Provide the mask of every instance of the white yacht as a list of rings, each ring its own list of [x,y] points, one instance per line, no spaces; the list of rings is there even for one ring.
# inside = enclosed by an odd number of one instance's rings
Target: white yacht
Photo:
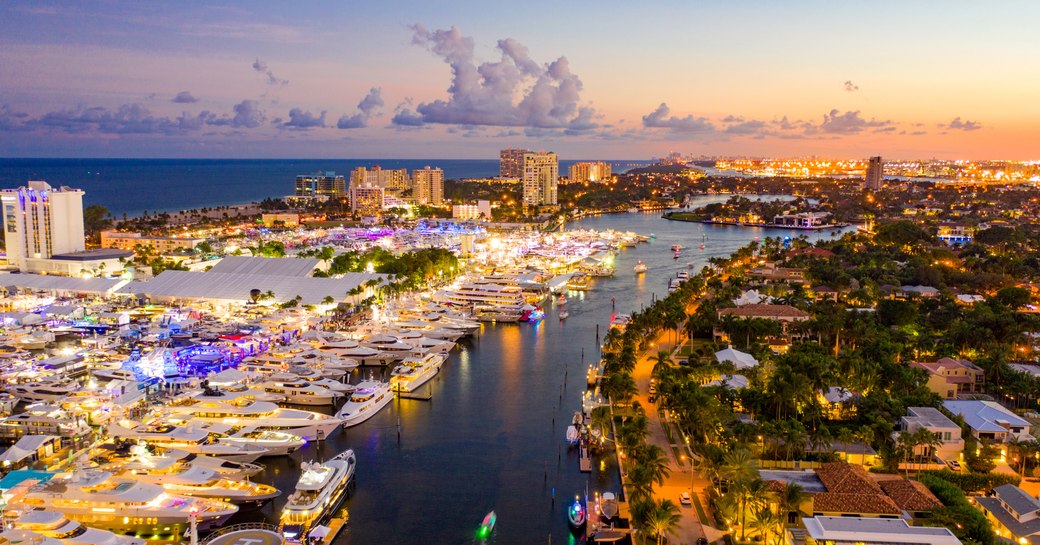
[[[308,370],[298,370],[294,369],[286,372],[272,374],[269,378],[272,381],[301,381],[321,387],[343,394],[350,394],[355,388],[353,385],[326,377],[320,373],[315,372]]]
[[[91,371],[91,374],[97,379],[105,381],[121,380],[132,381],[137,381],[136,374],[130,370],[121,368],[113,369],[106,369],[98,368]]]
[[[204,386],[201,390],[191,392],[187,395],[197,401],[225,401],[235,399],[245,399],[259,401],[281,402],[285,400],[284,396],[274,393],[256,389],[246,384],[235,384],[221,387]]]
[[[188,427],[180,427],[165,423],[155,424],[140,424],[132,427],[114,423],[108,426],[108,434],[114,438],[142,441],[148,444],[170,449],[177,449],[200,455],[215,456],[231,461],[251,463],[268,453],[267,449],[250,444],[236,443],[222,443],[209,432],[202,429],[192,429]]]
[[[216,470],[197,466],[178,468],[173,464],[165,466],[151,466],[139,460],[127,463],[118,475],[130,477],[138,481],[162,485],[168,493],[187,496],[218,499],[238,505],[248,505],[259,506],[280,495],[279,491],[271,486],[243,480],[234,480],[220,475]]]
[[[201,402],[184,406],[171,406],[167,409],[174,415],[191,416],[200,421],[209,422],[220,422],[235,425],[249,425],[261,430],[281,431],[295,435],[307,440],[322,439],[326,438],[338,428],[341,423],[339,418],[319,413],[296,409],[282,408],[271,402],[240,400],[233,400],[225,402]]]
[[[520,307],[526,302],[521,288],[514,285],[504,285],[491,283],[469,282],[452,291],[439,292],[434,294],[434,300],[464,306]]]
[[[412,392],[436,376],[445,360],[445,356],[438,354],[429,354],[421,358],[407,358],[394,368],[391,374],[390,383],[391,390],[399,391]]]
[[[182,469],[193,467],[200,467],[213,470],[223,477],[237,480],[248,479],[265,469],[262,465],[232,461],[212,456],[202,456],[177,449],[151,448],[158,453],[151,452],[144,446],[126,440],[125,441],[105,442],[92,449],[86,457],[101,470],[117,470],[130,461],[141,460],[148,465],[156,467],[176,467]]]
[[[362,346],[377,350],[386,357],[395,362],[399,361],[409,356],[423,355],[426,352],[410,343],[402,341],[400,338],[392,335],[383,334],[381,335],[374,335],[364,339],[360,342]]]
[[[345,428],[360,424],[374,415],[391,402],[393,398],[389,383],[367,380],[359,382],[354,392],[340,409],[337,415]]]
[[[255,426],[247,425],[235,425],[213,422],[189,422],[205,430],[220,436],[218,440],[223,443],[242,444],[251,444],[268,450],[266,456],[290,455],[308,442],[299,436],[284,432],[259,429]]]
[[[66,397],[82,389],[80,383],[70,380],[47,380],[47,381],[24,383],[10,386],[7,391],[25,402],[50,402],[61,401]]]
[[[421,320],[402,320],[393,322],[393,326],[402,330],[410,331],[414,331],[429,338],[446,341],[455,342],[467,333],[464,331],[440,327],[436,324]]]
[[[58,511],[34,510],[21,515],[10,524],[12,529],[16,531],[31,532],[45,538],[53,540],[62,545],[145,545],[146,540],[134,537],[120,535],[104,530],[85,526],[79,522],[71,520]],[[47,543],[45,541],[34,538],[23,541],[28,544]],[[15,539],[8,539],[13,543],[20,543]]]
[[[302,472],[295,490],[289,497],[282,511],[280,519],[285,537],[291,540],[300,538],[311,528],[333,513],[346,495],[356,468],[356,460],[353,450],[348,450],[324,463],[308,462],[301,464]]]
[[[428,337],[417,331],[403,331],[392,334],[401,341],[412,345],[424,355],[430,353],[448,354],[456,345],[454,341],[449,341]]]
[[[284,398],[286,403],[300,405],[334,405],[342,393],[306,381],[289,379],[279,380],[271,378],[256,385],[264,391]]]
[[[13,508],[38,508],[63,514],[67,518],[101,529],[129,533],[149,535],[180,535],[188,525],[189,517],[195,512],[199,529],[204,531],[223,522],[238,511],[237,507],[229,503],[211,499],[169,495],[162,486],[124,477],[115,477],[109,472],[80,470],[56,475],[49,481],[38,484],[9,504]]]
[[[396,360],[393,356],[384,354],[379,350],[360,345],[357,341],[351,340],[343,340],[321,345],[318,348],[323,351],[329,352],[338,357],[353,360],[364,366],[384,366]]]

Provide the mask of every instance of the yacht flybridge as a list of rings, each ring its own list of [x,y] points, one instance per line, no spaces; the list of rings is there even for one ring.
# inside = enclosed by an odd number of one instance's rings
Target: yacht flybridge
[[[169,412],[174,415],[190,416],[199,421],[252,426],[259,430],[282,431],[296,435],[306,440],[324,439],[337,429],[342,421],[338,418],[319,413],[296,409],[282,408],[275,403],[258,401],[240,400],[234,400],[227,402],[201,402],[189,405],[176,405],[168,407]]]
[[[369,381],[363,381],[358,384],[356,389],[346,403],[342,406],[337,415],[344,427],[350,427],[359,424],[372,417],[392,401],[393,395],[390,390],[390,384],[385,382]]]

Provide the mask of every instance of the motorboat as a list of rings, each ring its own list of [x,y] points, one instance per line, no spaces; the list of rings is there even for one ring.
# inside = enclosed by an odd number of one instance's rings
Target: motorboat
[[[444,356],[437,354],[429,354],[420,358],[406,358],[391,371],[390,386],[392,390],[410,392],[414,391],[434,377],[440,370],[445,360]]]
[[[353,450],[348,450],[323,463],[305,462],[301,464],[302,472],[293,493],[289,496],[280,516],[282,531],[287,539],[300,539],[311,528],[332,514],[345,497],[356,470],[356,458]]]
[[[347,383],[328,378],[320,373],[309,370],[301,369],[293,369],[289,371],[270,375],[269,380],[274,381],[300,381],[331,390],[342,395],[348,394],[354,391],[355,386]]]
[[[648,269],[648,265],[641,260],[636,263],[633,269],[636,274],[640,274],[645,273]]]
[[[577,496],[574,501],[569,507],[567,513],[568,522],[571,528],[576,530],[585,526],[586,522],[586,510]]]
[[[202,428],[180,427],[165,423],[149,424],[142,424],[127,426],[120,423],[113,423],[108,426],[108,434],[114,438],[134,440],[169,449],[177,449],[204,456],[216,456],[227,460],[251,463],[269,452],[267,449],[249,444],[224,443]]]
[[[44,381],[18,384],[10,386],[7,391],[27,403],[40,402],[51,402],[60,401],[74,393],[80,391],[82,388],[78,382],[71,380],[46,380]]]
[[[117,440],[113,442],[105,442],[90,450],[86,457],[101,470],[118,470],[132,460],[145,460],[149,466],[173,466],[183,469],[194,467],[201,467],[213,470],[225,478],[241,480],[250,478],[265,469],[262,465],[232,461],[217,457],[197,455],[183,450],[142,445],[128,440]]]
[[[219,442],[234,444],[248,444],[263,448],[269,451],[263,456],[272,456],[289,455],[306,445],[307,441],[299,436],[289,433],[274,430],[258,429],[256,426],[213,422],[194,421],[190,419],[186,421],[191,426],[196,426],[217,436]],[[171,422],[176,420],[171,417]]]
[[[560,320],[564,320],[568,318],[569,316],[569,311],[564,307],[559,311],[558,316]]]
[[[679,259],[681,256],[681,252],[677,250],[673,253],[673,259]]]
[[[301,380],[279,380],[269,379],[257,384],[263,391],[282,397],[286,403],[300,405],[334,405],[343,393],[331,390],[327,388]]]
[[[146,540],[135,537],[121,535],[108,531],[85,526],[79,522],[68,518],[60,512],[47,510],[31,510],[9,522],[10,529],[19,532],[30,532],[44,539],[31,538],[20,541],[7,536],[10,543],[46,544],[45,539],[49,539],[60,545],[146,545]],[[0,542],[3,542],[4,535],[0,535]]]
[[[392,401],[393,397],[389,383],[366,380],[360,382],[351,396],[338,412],[337,417],[342,420],[343,427],[350,427],[361,423],[373,416]]]
[[[219,474],[215,469],[196,466],[182,468],[171,462],[165,465],[153,465],[151,459],[135,459],[123,465],[123,471],[117,474],[130,477],[139,481],[162,485],[169,493],[188,496],[219,499],[238,505],[248,505],[259,506],[281,494],[277,489],[271,486],[238,479],[232,479]]]
[[[122,380],[127,381],[137,381],[137,375],[131,370],[122,368],[116,369],[110,369],[96,368],[90,372],[96,379],[108,381]]]
[[[481,539],[485,539],[489,537],[493,531],[498,517],[494,511],[490,511],[483,519],[479,530],[478,531],[478,537]]]
[[[217,500],[168,494],[162,486],[126,477],[117,477],[106,471],[79,470],[74,472],[59,473],[47,481],[35,485],[22,495],[12,500],[8,508],[38,508],[59,513],[72,520],[100,529],[142,535],[182,535],[192,516],[196,517],[198,528],[205,531],[224,522],[239,510],[233,504]]]
[[[379,350],[360,345],[357,341],[351,340],[344,340],[325,344],[318,347],[319,350],[326,351],[338,357],[352,360],[357,362],[363,366],[384,366],[398,360],[392,355],[388,355]]]
[[[218,422],[235,425],[252,426],[260,430],[283,431],[300,437],[305,440],[324,439],[333,433],[339,426],[341,422],[339,418],[315,412],[279,407],[276,403],[239,399],[227,401],[200,402],[189,405],[175,405],[167,408],[170,413],[175,415],[192,416],[196,421],[211,422]]]
[[[677,244],[675,244],[671,246],[671,251],[676,252],[682,251],[681,250],[681,245]]]

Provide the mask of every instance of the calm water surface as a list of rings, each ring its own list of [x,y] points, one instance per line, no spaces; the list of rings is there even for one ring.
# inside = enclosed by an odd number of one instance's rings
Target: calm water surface
[[[267,471],[256,478],[291,492],[301,461],[330,457],[347,448],[354,448],[358,457],[357,489],[345,505],[350,522],[335,544],[473,543],[482,517],[493,508],[499,516],[492,542],[503,545],[539,543],[567,543],[571,540],[565,513],[568,500],[585,491],[618,491],[619,481],[612,453],[595,458],[591,475],[579,473],[576,451],[568,451],[563,435],[585,389],[582,349],[587,362],[597,358],[596,326],[605,335],[611,315],[611,296],[616,298],[617,312],[631,312],[667,294],[668,280],[692,263],[696,271],[712,256],[726,256],[756,237],[798,235],[790,231],[711,226],[662,220],[657,214],[626,214],[586,218],[569,228],[616,229],[657,235],[653,242],[624,250],[618,257],[616,277],[596,280],[588,292],[568,294],[570,317],[561,323],[554,308],[547,308],[547,318],[538,324],[488,325],[451,355],[440,374],[426,386],[433,401],[399,400],[363,424],[338,433],[323,444],[312,444],[290,457],[269,459]],[[274,519],[285,499],[280,499],[260,512],[240,516],[242,520]],[[650,265],[648,273],[637,278],[631,270],[638,259]],[[672,259],[672,244],[688,246],[680,259]],[[828,233],[809,233],[812,238],[832,236]],[[704,251],[697,249],[707,234]]]

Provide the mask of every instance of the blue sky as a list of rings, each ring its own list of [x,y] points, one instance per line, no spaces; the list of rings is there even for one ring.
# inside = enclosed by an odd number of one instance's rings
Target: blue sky
[[[706,2],[310,2],[5,2],[0,26],[0,156],[203,157],[494,157],[498,148],[514,145],[555,150],[567,157],[642,158],[677,151],[697,154],[858,157],[878,153],[896,157],[1035,158],[1040,130],[1040,76],[1035,69],[1040,40],[1032,26],[1040,14],[1040,2],[746,2]]]

